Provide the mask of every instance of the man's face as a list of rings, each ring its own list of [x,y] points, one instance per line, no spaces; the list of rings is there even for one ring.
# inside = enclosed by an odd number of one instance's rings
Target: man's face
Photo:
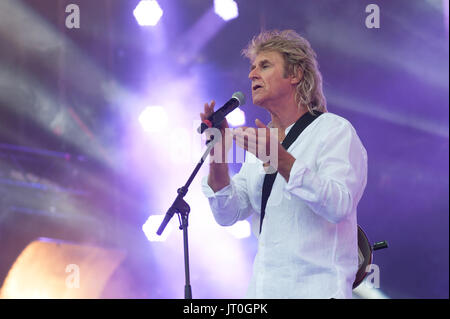
[[[291,76],[284,77],[285,73],[284,59],[280,53],[275,51],[263,51],[258,54],[252,63],[250,72],[248,76],[252,83],[252,94],[253,104],[269,108],[272,106],[277,106],[285,100],[287,96],[295,90],[295,86]]]

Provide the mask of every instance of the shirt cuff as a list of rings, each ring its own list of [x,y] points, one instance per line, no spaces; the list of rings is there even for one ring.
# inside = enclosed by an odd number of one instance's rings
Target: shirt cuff
[[[214,198],[217,196],[228,196],[232,194],[232,191],[231,182],[230,180],[230,184],[224,187],[215,193],[212,188],[209,186],[208,181],[208,176],[204,176],[202,179],[202,190],[204,194],[207,198]]]
[[[293,164],[290,171],[289,180],[286,186],[286,190],[290,192],[293,188],[300,187],[301,187],[303,183],[303,179],[307,169],[306,165],[298,159],[296,159]]]
[[[309,168],[300,159],[296,159],[291,169],[289,180],[285,188],[286,192],[298,196],[304,200],[313,202],[318,200],[320,191],[321,189],[320,180],[317,179],[315,173]]]

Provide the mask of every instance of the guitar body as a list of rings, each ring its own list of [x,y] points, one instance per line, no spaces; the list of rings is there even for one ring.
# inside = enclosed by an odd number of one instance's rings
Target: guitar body
[[[366,270],[368,265],[372,264],[373,254],[373,250],[371,245],[366,235],[360,226],[358,224],[358,269],[353,286],[354,290],[365,278],[368,274]]]

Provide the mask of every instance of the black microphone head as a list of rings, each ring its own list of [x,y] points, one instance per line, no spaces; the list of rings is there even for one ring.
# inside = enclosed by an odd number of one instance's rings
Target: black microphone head
[[[201,134],[207,129],[208,129],[208,125],[204,123],[200,123],[202,124],[198,127],[197,132]]]
[[[246,99],[244,94],[242,92],[238,91],[238,92],[233,93],[232,98],[234,98],[238,100],[239,101],[239,105],[241,106],[245,104],[246,103]]]

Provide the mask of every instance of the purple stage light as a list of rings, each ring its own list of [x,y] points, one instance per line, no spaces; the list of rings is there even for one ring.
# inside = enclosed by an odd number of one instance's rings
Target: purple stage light
[[[162,130],[167,126],[168,122],[168,117],[166,112],[164,108],[160,106],[147,106],[141,113],[139,117],[139,121],[143,129],[147,132],[158,132]]]
[[[231,126],[239,126],[244,125],[246,120],[245,118],[245,114],[241,109],[237,108],[236,109],[226,116],[226,118],[228,122]]]
[[[133,13],[139,25],[144,26],[155,26],[159,21],[163,14],[163,11],[156,0],[141,0],[138,4],[134,10]]]
[[[228,21],[238,17],[239,13],[238,12],[238,7],[236,2],[232,0],[214,0],[214,9],[215,13],[223,19],[223,20]]]

